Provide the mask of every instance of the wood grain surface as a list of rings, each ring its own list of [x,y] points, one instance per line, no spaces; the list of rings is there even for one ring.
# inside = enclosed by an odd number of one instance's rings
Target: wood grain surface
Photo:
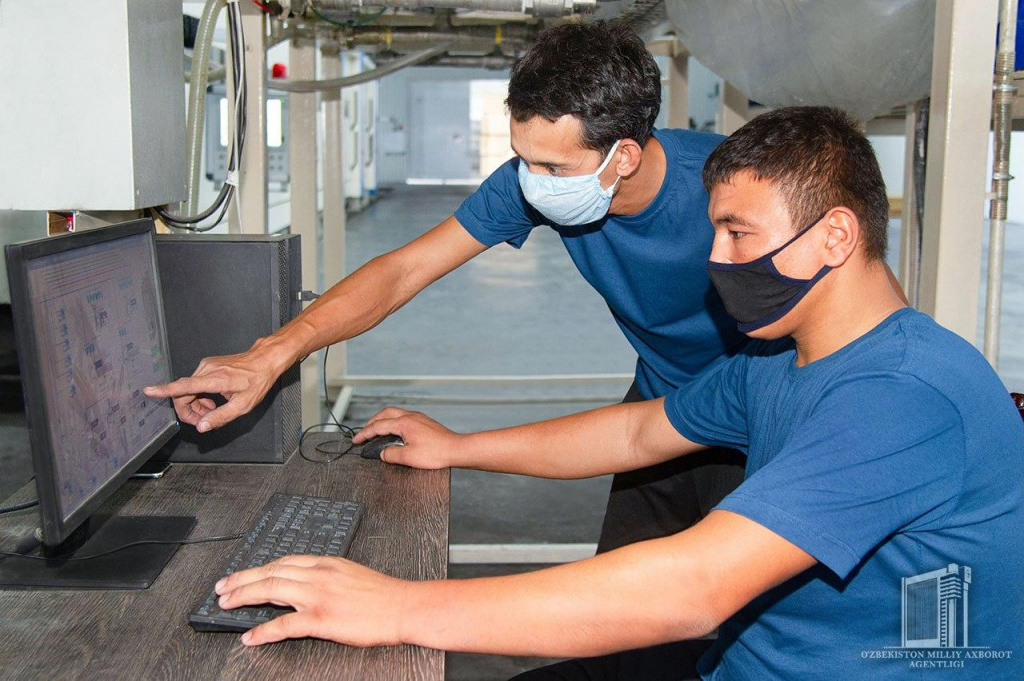
[[[186,622],[191,609],[203,599],[240,543],[234,541],[182,546],[151,588],[138,591],[0,591],[0,679],[327,679],[443,679],[443,652],[410,646],[359,649],[317,640],[288,641],[255,649],[242,647],[236,634],[196,634]],[[367,507],[348,558],[399,578],[421,580],[445,578],[447,570],[450,471],[419,471],[347,455],[330,464],[310,463],[296,454],[284,465],[225,465],[175,464],[162,479],[128,481],[101,511],[133,515],[195,515],[199,521],[191,537],[233,534],[247,529],[272,493],[279,492],[319,496],[362,502]],[[10,550],[22,536],[38,525],[37,508],[0,518],[0,549]],[[11,504],[34,497],[31,483],[8,500]]]

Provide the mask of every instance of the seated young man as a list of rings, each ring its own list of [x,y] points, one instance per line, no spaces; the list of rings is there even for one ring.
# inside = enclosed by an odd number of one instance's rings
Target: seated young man
[[[449,650],[517,655],[598,657],[526,674],[538,678],[693,678],[904,678],[918,667],[963,666],[972,678],[1023,678],[1024,564],[1022,485],[1024,426],[998,377],[973,347],[900,301],[884,268],[887,196],[873,150],[852,119],[832,108],[776,109],[747,124],[712,153],[703,172],[716,233],[708,269],[728,309],[753,342],[744,353],[709,370],[697,382],[658,400],[616,406],[510,429],[459,436],[420,414],[389,408],[374,417],[356,440],[387,433],[402,435],[407,445],[384,450],[385,462],[423,468],[454,466],[555,478],[581,478],[637,469],[710,446],[736,447],[747,454],[746,481],[699,524],[675,535],[634,544],[578,562],[522,575],[483,579],[404,582],[341,559],[295,556],[231,576],[217,586],[225,608],[274,601],[297,610],[245,633],[242,640],[251,646],[293,637],[315,636],[354,645],[414,644]],[[682,655],[666,654],[663,668],[630,669],[628,650],[703,637],[718,628],[717,638],[693,669]]]

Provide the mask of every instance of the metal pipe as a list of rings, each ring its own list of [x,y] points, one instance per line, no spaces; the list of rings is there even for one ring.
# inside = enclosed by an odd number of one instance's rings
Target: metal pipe
[[[537,28],[522,26],[504,26],[502,27],[465,27],[434,30],[412,29],[408,30],[371,27],[355,29],[343,37],[348,47],[365,46],[379,46],[399,52],[421,49],[443,42],[448,43],[449,52],[485,55],[499,51],[516,54],[524,51],[537,35]]]
[[[922,248],[922,236],[921,227],[923,219],[927,140],[929,109],[929,100],[925,99],[914,103],[907,117],[906,134],[906,152],[907,166],[905,175],[903,216],[901,228],[900,281],[911,307],[917,307],[920,295],[920,272]]]
[[[597,0],[390,0],[385,3],[389,8],[400,9],[463,9],[477,11],[489,11],[521,13],[540,18],[555,18],[593,12],[596,8]],[[375,4],[364,0],[311,0],[311,5],[318,10],[359,11],[366,5]]]
[[[448,45],[439,45],[398,59],[388,65],[353,75],[339,78],[320,80],[273,80],[267,85],[272,89],[276,89],[296,93],[310,93],[319,91],[339,89],[371,81],[393,73],[406,67],[415,65],[444,53],[448,49]]]
[[[1015,41],[1018,0],[1001,0],[1000,31],[995,73],[993,113],[994,146],[993,153],[992,198],[990,204],[990,231],[984,338],[984,354],[994,368],[998,368],[999,341],[1005,230],[1009,181],[1013,179],[1009,172],[1009,154],[1010,150],[1013,100],[1017,90],[1012,78],[1015,59]]]

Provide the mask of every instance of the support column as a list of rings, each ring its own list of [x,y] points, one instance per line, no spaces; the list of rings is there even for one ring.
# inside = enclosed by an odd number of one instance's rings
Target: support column
[[[239,177],[240,184],[239,201],[241,216],[234,210],[230,211],[229,231],[233,233],[244,232],[258,234],[266,233],[268,223],[266,90],[267,72],[266,57],[266,14],[253,3],[243,2],[239,4],[245,41],[245,65],[247,80],[246,112],[247,116],[246,133],[247,140],[243,154]]]
[[[323,218],[323,269],[325,290],[340,281],[345,275],[346,235],[346,211],[345,206],[341,90],[329,90],[322,94],[325,127],[323,158],[324,199]],[[322,78],[327,79],[339,78],[342,74],[341,50],[338,43],[332,42],[322,47]],[[329,384],[337,384],[346,373],[346,342],[340,342],[332,347],[328,357],[327,374]]]
[[[689,129],[689,106],[688,75],[689,53],[676,41],[674,48],[674,53],[671,58],[669,72],[669,85],[668,90],[669,94],[668,127],[675,129]]]
[[[730,135],[751,120],[752,116],[749,110],[749,98],[729,83],[723,80],[722,87],[719,119],[720,127],[719,132],[724,135]]]
[[[936,10],[922,243],[920,309],[973,344],[977,337],[983,217],[984,213],[986,169],[996,36],[998,0],[938,0]]]
[[[314,290],[317,284],[318,241],[317,236],[317,95],[313,93],[291,93],[289,97],[289,113],[291,233],[301,235],[303,288]],[[322,352],[310,356],[301,366],[302,421],[305,428],[321,421],[320,378]],[[289,59],[291,77],[298,80],[310,80],[315,78],[316,46],[313,40],[295,37],[290,44]]]
[[[671,36],[657,39],[647,43],[647,48],[653,55],[669,57],[669,65],[667,82],[668,88],[667,102],[662,103],[667,107],[669,128],[684,129],[689,128],[689,108],[688,75],[689,52],[677,38]],[[663,75],[662,82],[664,85],[666,81]]]

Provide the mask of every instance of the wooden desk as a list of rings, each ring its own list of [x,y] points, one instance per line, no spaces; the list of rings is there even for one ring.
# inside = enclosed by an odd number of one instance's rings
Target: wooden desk
[[[444,653],[412,646],[360,649],[314,640],[288,641],[255,649],[246,649],[235,634],[196,634],[186,622],[191,609],[204,598],[238,544],[234,541],[182,546],[151,588],[138,591],[0,591],[0,677],[7,679],[373,679],[443,679]],[[231,534],[248,529],[272,492],[296,493],[362,502],[367,508],[349,554],[350,559],[400,578],[422,580],[446,577],[450,471],[427,472],[387,465],[350,455],[330,464],[313,464],[295,454],[285,465],[221,465],[175,464],[161,480],[128,481],[102,511],[129,514],[195,515],[199,521],[191,537]],[[34,508],[0,519],[0,548],[9,548],[39,522]],[[10,499],[11,503],[34,498],[31,484]]]

